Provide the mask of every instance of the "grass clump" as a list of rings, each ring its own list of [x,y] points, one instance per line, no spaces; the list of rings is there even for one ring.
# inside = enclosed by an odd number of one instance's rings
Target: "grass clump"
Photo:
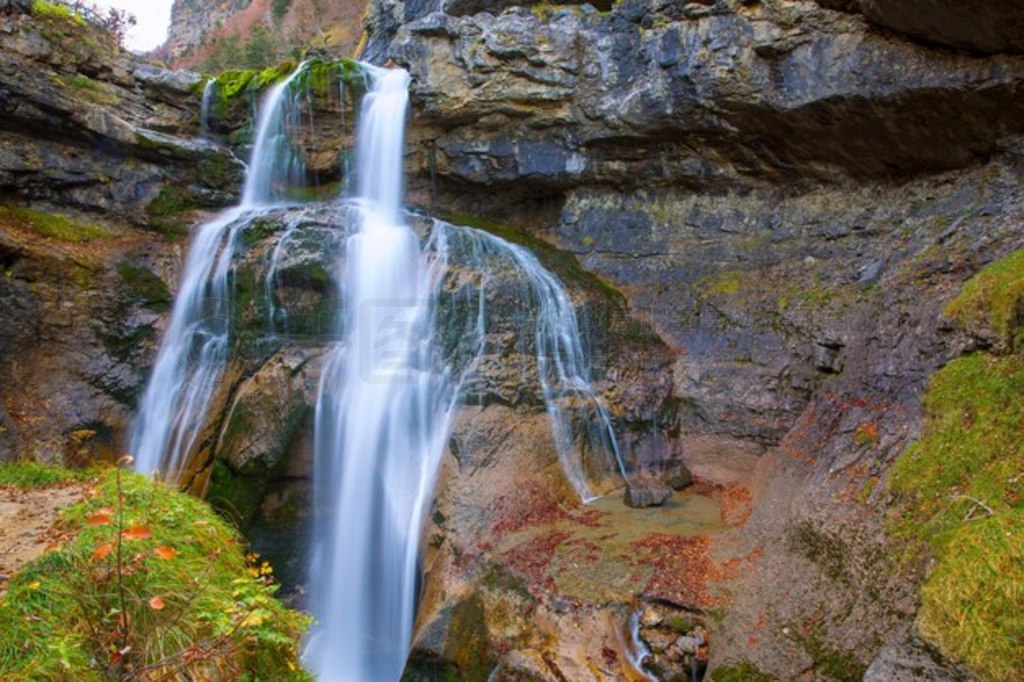
[[[891,528],[897,536],[927,543],[939,561],[922,588],[922,604],[918,623],[922,633],[946,655],[964,662],[980,678],[986,680],[1018,679],[1024,675],[1024,498],[1024,356],[996,357],[978,354],[954,360],[933,377],[925,400],[926,424],[922,438],[910,447],[893,467],[890,486],[901,508]]]
[[[40,680],[70,681],[188,679],[311,680],[298,664],[298,638],[309,623],[306,616],[289,610],[276,600],[268,566],[244,555],[238,535],[204,503],[140,475],[115,469],[106,472],[84,501],[64,511],[58,528],[69,538],[64,545],[25,566],[9,583],[7,592],[0,600],[0,678],[10,682]]]
[[[0,486],[7,486],[24,490],[42,488],[49,486],[86,480],[95,475],[96,471],[84,470],[72,470],[48,465],[33,461],[25,461],[0,464]]]
[[[1024,249],[1015,252],[991,264],[982,270],[966,284],[961,292],[943,311],[946,317],[964,326],[983,324],[993,330],[1009,351],[1024,349]]]
[[[79,222],[62,215],[44,212],[21,207],[0,206],[0,220],[8,220],[27,228],[44,237],[55,239],[66,242],[78,243],[111,237],[111,232],[106,228],[99,225]]]

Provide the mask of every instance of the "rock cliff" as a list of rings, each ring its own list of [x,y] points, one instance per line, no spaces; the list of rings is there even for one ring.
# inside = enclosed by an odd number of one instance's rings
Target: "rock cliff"
[[[951,316],[948,305],[977,273],[1024,247],[1023,29],[1013,1],[974,6],[942,0],[708,0],[686,3],[628,0],[563,5],[495,0],[373,0],[368,8],[366,58],[408,67],[414,82],[407,162],[411,200],[419,210],[525,242],[568,286],[593,352],[595,383],[614,415],[631,466],[661,473],[684,463],[696,475],[696,493],[675,496],[666,511],[580,506],[563,479],[536,392],[529,388],[528,350],[515,346],[515,306],[497,309],[489,335],[496,352],[484,358],[480,382],[457,416],[426,538],[424,595],[410,676],[577,680],[630,678],[641,641],[652,651],[645,663],[665,679],[689,674],[686,642],[707,636],[712,679],[903,680],[963,679],[969,675],[915,625],[927,563],[907,556],[889,521],[901,512],[889,483],[894,462],[928,429],[925,406],[930,377],[964,353],[1016,353],[1023,298],[1005,293],[1000,321]],[[200,78],[135,63],[65,17],[29,15],[27,2],[0,2],[0,159],[1,369],[16,380],[0,388],[0,446],[5,456],[42,450],[86,458],[117,445],[165,320],[191,211],[230,203],[239,168],[221,147],[196,139]],[[338,312],[329,246],[344,236],[348,220],[336,205],[270,212],[244,237],[233,282],[239,303],[234,355],[200,440],[189,484],[247,523],[253,541],[271,554],[290,555],[308,509],[309,419],[320,358]],[[302,135],[310,175],[330,194],[343,182],[356,88],[341,98],[335,81],[316,84],[317,136]],[[244,147],[255,93],[288,70],[230,75],[212,135]],[[449,295],[478,293],[479,279],[467,268],[452,273]],[[174,46],[190,43],[197,20],[178,26]],[[303,239],[280,241],[299,224]],[[977,414],[951,420],[969,429]],[[498,272],[499,290],[516,287]]]

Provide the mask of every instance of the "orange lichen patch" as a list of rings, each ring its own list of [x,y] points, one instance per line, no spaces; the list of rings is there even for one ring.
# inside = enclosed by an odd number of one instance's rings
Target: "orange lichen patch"
[[[571,536],[569,532],[560,531],[539,536],[518,545],[503,553],[504,565],[516,575],[523,579],[529,592],[535,597],[540,598],[555,591],[554,580],[547,570],[559,545]]]
[[[513,494],[501,495],[495,501],[496,512],[493,518],[491,530],[493,535],[498,536],[519,531],[529,527],[551,524],[571,517],[568,511],[562,507],[549,490],[535,483]]]

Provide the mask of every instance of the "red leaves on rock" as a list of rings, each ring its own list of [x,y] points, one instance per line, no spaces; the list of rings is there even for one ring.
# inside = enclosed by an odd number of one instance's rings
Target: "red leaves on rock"
[[[536,483],[531,483],[525,488],[518,490],[514,494],[502,495],[495,500],[495,510],[491,530],[493,535],[501,535],[518,531],[529,527],[554,523],[560,520],[569,519],[570,515],[560,505],[546,488]]]
[[[555,586],[553,580],[547,573],[547,569],[553,557],[558,546],[571,535],[567,532],[561,531],[550,533],[534,538],[515,547],[504,553],[504,564],[527,583],[527,588],[534,596],[539,597],[546,593],[554,592]]]
[[[630,544],[633,553],[623,559],[636,566],[648,566],[655,569],[643,591],[648,598],[663,600],[684,608],[704,608],[714,603],[708,590],[709,580],[715,573],[715,564],[710,555],[711,539],[707,536],[684,537],[665,534],[654,534]]]

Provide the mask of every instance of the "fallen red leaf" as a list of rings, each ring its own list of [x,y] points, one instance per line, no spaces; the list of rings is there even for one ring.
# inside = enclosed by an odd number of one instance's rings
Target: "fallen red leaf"
[[[140,540],[150,538],[152,534],[148,527],[142,526],[134,526],[128,530],[123,532],[123,536],[125,539],[136,540]]]
[[[113,545],[111,543],[107,543],[107,544],[96,547],[93,552],[92,555],[94,559],[101,560],[110,554],[113,549]]]
[[[107,525],[111,523],[112,521],[109,515],[105,514],[96,514],[87,519],[86,523],[90,526],[98,526]]]
[[[148,603],[151,608],[155,610],[160,610],[164,609],[165,605],[163,598],[158,595],[151,598]]]
[[[164,560],[168,560],[172,559],[177,556],[177,552],[172,548],[165,546],[159,546],[154,550],[154,554],[159,558]]]

